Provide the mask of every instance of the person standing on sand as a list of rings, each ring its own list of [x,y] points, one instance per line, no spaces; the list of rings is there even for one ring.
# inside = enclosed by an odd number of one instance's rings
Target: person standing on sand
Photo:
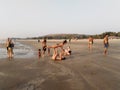
[[[88,46],[90,52],[92,49],[93,41],[93,37],[91,35],[88,39]]]
[[[8,50],[10,40],[10,38],[8,38],[6,42],[6,48],[8,52]]]
[[[41,49],[38,49],[38,57],[40,60],[41,56]]]
[[[104,50],[104,55],[106,55],[108,51],[109,44],[108,35],[105,35],[104,40],[103,38]]]
[[[38,39],[38,44],[40,41],[40,39]]]
[[[40,43],[42,43],[42,56],[44,57],[47,47],[47,41],[44,37],[44,40]]]
[[[14,51],[13,53],[14,43],[13,44],[12,39],[8,38],[6,42],[7,52],[9,60],[10,59],[14,58],[13,57]]]

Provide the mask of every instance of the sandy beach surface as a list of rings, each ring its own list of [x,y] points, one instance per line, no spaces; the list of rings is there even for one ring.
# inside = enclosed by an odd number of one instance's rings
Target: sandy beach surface
[[[93,50],[89,52],[88,47],[88,41],[86,40],[80,40],[72,41],[66,45],[68,45],[72,48],[72,52],[71,56],[66,56],[66,59],[61,61],[55,61],[51,60],[52,50],[50,56],[46,56],[39,59],[38,60],[37,50],[41,47],[41,43],[38,43],[37,40],[23,40],[15,41],[28,46],[32,49],[32,50],[34,54],[30,54],[32,56],[23,58],[25,56],[21,57],[17,57],[17,53],[13,60],[8,60],[7,56],[4,58],[0,58],[0,90],[120,90],[120,40],[116,40],[115,39],[108,41],[110,42],[110,46],[108,50],[108,55],[106,56],[103,55],[103,48],[104,50],[103,44],[103,40],[94,40],[93,49]],[[48,45],[52,45],[56,43],[61,42],[60,40],[48,40]],[[24,54],[24,51],[19,55],[19,56]]]

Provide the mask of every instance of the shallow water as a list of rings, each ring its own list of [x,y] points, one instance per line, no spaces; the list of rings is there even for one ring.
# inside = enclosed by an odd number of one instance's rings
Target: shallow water
[[[31,47],[30,47],[26,45],[24,45],[18,42],[15,42],[15,46],[13,50],[14,52],[14,58],[29,58],[34,56],[34,52]],[[0,59],[5,58],[7,58],[7,52],[6,48],[0,48]],[[0,41],[0,44],[3,44],[4,42],[5,41]]]

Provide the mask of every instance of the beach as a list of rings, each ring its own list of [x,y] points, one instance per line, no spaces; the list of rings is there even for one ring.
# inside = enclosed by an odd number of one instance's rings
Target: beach
[[[16,42],[26,46],[23,47],[25,48],[23,51],[23,48],[19,54],[20,47],[21,49],[23,46],[19,47],[14,47],[16,50],[15,56],[13,60],[9,60],[6,55],[6,57],[0,58],[0,90],[120,90],[120,67],[119,69],[120,63],[120,55],[119,57],[120,51],[120,39],[113,39],[109,40],[110,44],[110,46],[108,49],[108,55],[103,55],[104,46],[103,45],[103,41],[102,39],[98,39],[94,40],[93,48],[91,52],[88,49],[88,40],[84,39],[80,39],[82,40],[73,40],[67,44],[71,47],[72,53],[70,56],[66,56],[66,59],[61,61],[55,61],[51,59],[52,51],[51,49],[51,53],[50,56],[45,55],[45,57],[40,57],[42,58],[38,59],[38,49],[41,48],[41,43],[38,43],[37,40],[18,40],[14,41]],[[48,45],[52,45],[58,43],[63,41],[61,40],[48,40]]]

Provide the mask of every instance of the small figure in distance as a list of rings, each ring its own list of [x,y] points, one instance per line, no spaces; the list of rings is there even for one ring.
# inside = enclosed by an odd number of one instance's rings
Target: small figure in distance
[[[44,40],[42,42],[42,56],[44,57],[47,47],[47,41],[44,37]]]
[[[93,41],[93,37],[91,35],[88,39],[88,46],[90,52],[92,49]]]
[[[38,57],[40,60],[41,56],[41,49],[38,49]]]
[[[40,39],[38,39],[38,44],[40,41]]]
[[[69,38],[69,43],[71,43],[71,38]]]
[[[108,51],[109,44],[108,35],[106,34],[103,40],[104,48],[104,55],[106,55]]]
[[[14,51],[13,53],[14,44],[12,40],[13,39],[8,38],[6,44],[8,57],[10,60],[13,58]]]

